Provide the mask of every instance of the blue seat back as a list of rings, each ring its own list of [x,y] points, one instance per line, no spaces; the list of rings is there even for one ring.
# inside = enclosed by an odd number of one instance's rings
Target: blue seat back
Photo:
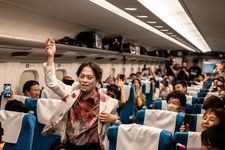
[[[176,132],[173,137],[174,144],[173,148],[174,146],[174,150],[175,148],[177,143],[180,143],[187,146],[187,149],[200,149],[201,147],[201,141],[200,132]],[[189,144],[192,143],[192,145]],[[190,142],[191,141],[193,142]]]
[[[35,116],[34,116],[30,114],[25,114],[23,118],[22,125],[20,133],[18,140],[16,144],[9,143],[5,143],[4,148],[3,146],[3,150],[30,150],[32,149],[33,141],[35,126],[36,119]]]
[[[167,104],[165,100],[158,100],[154,102],[154,109],[166,110],[167,107]],[[185,113],[189,113],[192,114],[193,113],[193,109],[194,109],[192,104],[190,104],[186,103],[185,109]],[[163,109],[163,105],[166,105],[164,108]]]
[[[206,96],[208,92],[198,92],[198,97],[205,97]]]
[[[198,97],[198,100],[195,102],[198,104],[203,104],[205,99],[205,97]]]
[[[191,104],[186,103],[185,109],[185,113],[186,113],[192,114],[193,113],[193,109],[194,109],[193,105]]]
[[[185,123],[186,121],[189,125],[190,126],[189,131],[194,131],[201,132],[202,130],[201,124],[202,116],[204,114],[186,114],[185,117]]]
[[[167,104],[166,100],[156,100],[154,103],[153,108],[156,109],[163,110],[167,110]],[[164,108],[164,106],[165,106],[165,107]]]
[[[175,132],[178,131],[180,131],[180,127],[184,121],[184,115],[185,117],[184,113],[177,113],[176,119]],[[136,123],[139,124],[144,124],[145,114],[146,111],[145,110],[141,110],[137,112],[136,117]]]
[[[158,146],[159,144],[158,150],[171,150],[172,147],[171,146],[173,142],[172,137],[172,133],[164,130],[163,129],[160,133],[159,141],[157,142],[159,142]],[[117,142],[117,138],[119,127],[120,126],[112,126],[107,129],[107,134],[109,142],[109,150],[116,150]],[[151,141],[149,141],[149,144],[151,144]]]
[[[145,105],[149,110],[151,103],[152,105],[153,93],[153,83],[151,80],[150,85],[150,89],[149,93],[146,93],[146,100]]]
[[[129,119],[134,116],[134,87],[131,86],[130,91],[129,97],[126,103],[123,107],[120,112],[120,118],[122,123],[124,124],[128,124],[133,122],[133,120]]]
[[[53,135],[47,136],[43,136],[41,133],[43,129],[46,126],[43,124],[39,123],[37,119],[36,118],[36,123],[34,132],[33,149],[31,150],[48,150],[48,149],[59,136]],[[29,98],[25,100],[25,106],[28,111],[33,111],[35,116],[37,117],[37,100],[34,100],[30,98]]]
[[[193,114],[201,114],[202,113],[203,105],[204,104],[194,104],[194,107]]]

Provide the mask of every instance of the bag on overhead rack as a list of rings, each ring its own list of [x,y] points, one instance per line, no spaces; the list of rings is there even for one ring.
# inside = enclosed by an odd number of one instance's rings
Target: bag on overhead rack
[[[69,45],[76,45],[76,43],[74,39],[70,37],[66,36],[65,37],[56,41],[56,44],[60,44]]]
[[[102,36],[98,33],[97,33],[94,31],[87,32],[89,31],[85,32],[80,32],[75,38],[76,41],[78,45],[79,46],[93,48],[102,49]]]
[[[141,46],[140,47],[140,54],[143,55],[148,55],[148,52],[146,48]]]
[[[109,50],[113,51],[122,52],[122,47],[123,37],[121,36],[117,36],[113,37],[109,37],[103,38],[102,44],[103,42],[103,49]]]
[[[134,44],[130,43],[127,43],[123,44],[123,52],[128,53],[136,54],[136,48]]]

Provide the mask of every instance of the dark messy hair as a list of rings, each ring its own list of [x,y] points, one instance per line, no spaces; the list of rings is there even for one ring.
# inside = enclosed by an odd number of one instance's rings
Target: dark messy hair
[[[79,76],[84,67],[89,67],[93,70],[95,77],[97,81],[101,81],[102,77],[102,69],[99,67],[100,66],[92,62],[88,62],[81,64],[77,71],[77,73],[76,73],[79,78]]]
[[[167,101],[168,102],[170,98],[174,98],[179,99],[181,106],[184,107],[186,106],[186,98],[185,94],[184,94],[181,92],[177,90],[175,90],[170,93],[168,95],[166,99]]]
[[[141,87],[141,81],[137,78],[133,80],[132,79],[132,83],[133,85],[136,79]]]
[[[177,84],[181,84],[183,87],[187,87],[187,83],[183,80],[179,80],[178,82],[177,80],[173,86],[174,88]]]
[[[30,92],[32,86],[35,85],[39,85],[39,82],[38,82],[34,80],[30,80],[26,82],[25,83],[23,86],[23,92],[25,96],[27,94],[25,93],[26,91]]]
[[[202,144],[207,145],[205,146],[210,146],[213,148],[211,149],[216,148],[220,150],[224,150],[225,132],[225,127],[220,125],[215,125],[208,128],[208,129],[203,131],[201,134],[201,140]]]
[[[24,105],[21,101],[15,100],[10,100],[10,102],[9,100],[5,106],[5,110],[11,111],[22,112],[26,113],[25,104]]]
[[[210,96],[204,100],[203,107],[203,109],[208,110],[210,108],[224,108],[224,101],[220,98],[216,96],[212,95],[213,96]]]

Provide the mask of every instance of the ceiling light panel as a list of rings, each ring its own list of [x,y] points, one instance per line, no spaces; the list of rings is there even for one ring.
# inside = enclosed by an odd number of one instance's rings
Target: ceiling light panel
[[[124,8],[125,10],[130,11],[136,11],[138,9],[136,8]]]
[[[110,3],[105,0],[89,0],[89,1],[98,6],[102,7],[102,8],[107,10],[127,20],[141,27],[158,35],[178,45],[188,50],[193,51],[195,52],[196,50],[180,42],[169,36],[154,28],[148,24],[144,22],[129,14],[121,9]]]
[[[194,45],[200,50],[203,52],[208,52],[212,50],[210,48],[202,36],[189,17],[181,5],[178,0],[138,0],[141,4],[158,17],[176,31],[184,37]]]
[[[147,23],[151,24],[155,24],[157,22],[155,21],[147,21]]]
[[[140,15],[136,16],[139,18],[148,18],[148,16]]]

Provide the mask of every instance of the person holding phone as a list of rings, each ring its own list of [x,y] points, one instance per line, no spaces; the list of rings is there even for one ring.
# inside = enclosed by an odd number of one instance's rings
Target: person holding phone
[[[6,98],[10,98],[12,95],[11,84],[7,83],[8,84],[4,84],[3,96]]]

